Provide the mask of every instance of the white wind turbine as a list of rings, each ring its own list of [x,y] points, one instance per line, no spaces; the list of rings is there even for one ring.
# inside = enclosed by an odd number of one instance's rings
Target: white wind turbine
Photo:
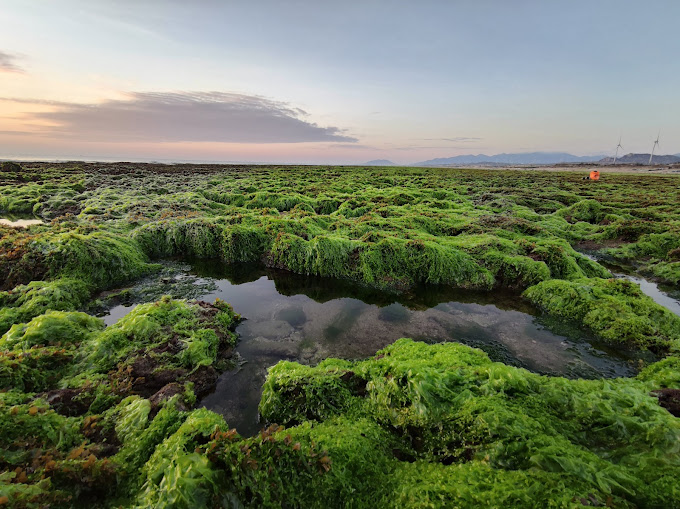
[[[623,149],[623,148],[620,142],[621,142],[621,137],[620,135],[619,141],[616,147],[616,151],[615,156],[613,161],[613,165],[615,165],[617,158],[618,154],[618,150],[619,148]]]
[[[660,129],[659,132],[657,136],[657,139],[655,140],[649,160],[648,165],[651,165],[654,152],[655,148],[659,146],[659,143]]]

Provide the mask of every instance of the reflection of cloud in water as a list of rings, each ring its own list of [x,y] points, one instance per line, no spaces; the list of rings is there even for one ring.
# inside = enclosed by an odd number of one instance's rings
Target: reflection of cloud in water
[[[618,376],[633,374],[627,360],[593,347],[581,329],[572,327],[563,335],[554,334],[537,319],[537,312],[520,299],[501,292],[466,292],[439,287],[428,287],[400,296],[377,292],[349,282],[302,276],[262,269],[230,267],[223,275],[213,264],[210,273],[200,272],[198,281],[209,280],[215,287],[200,297],[205,300],[224,299],[247,319],[237,328],[240,338],[236,350],[245,362],[239,371],[223,373],[215,393],[203,400],[203,405],[225,415],[227,422],[244,433],[256,432],[258,403],[267,368],[282,360],[292,360],[307,364],[314,364],[327,357],[354,359],[366,358],[403,336],[430,342],[458,341],[485,350],[492,359],[524,367],[536,372],[586,377]]]
[[[364,359],[400,337],[426,338],[430,342],[459,341],[484,349],[494,358],[526,367],[534,371],[569,375],[573,370],[570,364],[578,359],[591,367],[580,376],[611,376],[631,373],[625,359],[609,359],[602,355],[594,355],[585,335],[579,330],[581,337],[568,338],[554,334],[536,322],[536,311],[514,295],[497,292],[467,292],[444,287],[427,287],[399,296],[377,292],[350,282],[295,275],[291,273],[261,269],[254,281],[235,285],[224,279],[217,280],[218,290],[205,297],[209,299],[219,297],[229,302],[249,320],[239,330],[242,345],[259,336],[289,342],[294,331],[300,354],[299,361],[312,363],[328,356]],[[273,331],[266,334],[249,332],[256,322],[263,328],[278,327],[279,333]],[[233,278],[242,280],[237,273]]]

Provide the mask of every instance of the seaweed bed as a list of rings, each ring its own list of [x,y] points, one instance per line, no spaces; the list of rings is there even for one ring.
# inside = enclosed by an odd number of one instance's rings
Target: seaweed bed
[[[616,278],[603,266],[577,252],[583,248],[679,290],[680,279],[680,181],[676,176],[604,174],[599,182],[586,181],[578,173],[400,168],[198,166],[184,165],[26,163],[23,168],[5,163],[0,172],[0,214],[41,218],[43,223],[23,229],[0,225],[0,504],[12,507],[346,507],[680,507],[680,355],[680,318],[652,301],[634,282]],[[139,306],[109,327],[93,315],[93,296],[161,270],[155,260],[179,255],[233,262],[254,262],[297,273],[348,279],[373,288],[403,292],[423,283],[482,290],[507,289],[553,316],[577,321],[614,348],[650,350],[664,359],[647,366],[634,378],[575,380],[540,375],[492,361],[479,350],[455,343],[430,345],[402,339],[363,361],[328,359],[313,367],[283,361],[270,369],[259,408],[267,427],[254,437],[240,437],[219,415],[194,406],[213,389],[219,374],[231,367],[239,317],[227,303],[160,299]]]

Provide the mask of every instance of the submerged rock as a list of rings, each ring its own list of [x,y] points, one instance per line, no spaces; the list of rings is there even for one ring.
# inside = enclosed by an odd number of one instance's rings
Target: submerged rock
[[[275,318],[288,322],[291,326],[295,327],[299,327],[305,323],[307,319],[306,315],[304,311],[301,307],[295,306],[291,306],[280,310],[276,313]]]

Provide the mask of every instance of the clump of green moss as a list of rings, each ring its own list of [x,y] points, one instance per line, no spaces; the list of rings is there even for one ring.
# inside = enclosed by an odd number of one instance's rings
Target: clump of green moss
[[[74,343],[80,343],[94,332],[103,329],[104,325],[102,321],[85,313],[78,312],[48,311],[48,312],[32,319],[29,323],[13,325],[0,339],[0,349],[14,351],[25,351],[35,346],[64,346]]]
[[[34,392],[54,388],[70,370],[73,361],[74,353],[60,347],[49,347],[45,348],[35,348],[24,351],[0,351],[0,388],[5,389],[11,388],[29,392]]]
[[[680,389],[680,358],[676,355],[672,355],[643,369],[640,373],[637,378],[641,380],[650,383],[653,387]]]
[[[5,389],[16,388],[28,391],[46,390],[55,388],[61,379],[69,374],[73,367],[73,363],[78,347],[104,328],[103,321],[86,314],[78,312],[49,311],[44,314],[36,317],[26,324],[22,323],[13,325],[0,339],[0,387]]]
[[[673,285],[677,288],[680,287],[680,261],[666,262],[662,261],[652,265],[649,269],[655,278]]]
[[[181,409],[182,405],[180,396],[176,395],[166,401],[155,416],[150,415],[151,407],[149,400],[133,397],[127,398],[106,412],[106,425],[120,430],[124,439],[114,459],[118,467],[120,484],[125,487],[127,493],[136,491],[142,486],[143,480],[135,476],[149,459],[158,445],[178,430],[187,417],[187,412]],[[124,412],[131,414],[127,407],[134,404],[143,419],[129,420],[124,424],[118,421],[118,416]]]
[[[190,304],[168,298],[164,298],[157,302],[139,305],[115,324],[109,327],[90,342],[83,360],[84,365],[94,365],[99,370],[105,372],[122,363],[130,366],[138,359],[175,368],[183,366],[194,368],[203,365],[211,365],[217,360],[218,350],[232,347],[235,343],[236,337],[232,330],[238,322],[240,318],[227,303],[219,301],[212,305]],[[177,355],[167,355],[173,351]]]
[[[657,279],[675,286],[680,285],[680,233],[676,227],[670,230],[660,233],[649,233],[641,236],[636,242],[619,247],[605,250],[606,255],[616,260],[626,263],[637,265],[642,273],[651,274]]]
[[[75,278],[89,283],[93,289],[104,289],[139,277],[160,267],[149,264],[146,256],[133,241],[122,236],[103,231],[96,231],[84,234],[68,232],[43,237],[35,241],[35,250],[40,252],[48,264],[48,275],[54,277],[66,277]]]
[[[105,289],[142,276],[160,268],[157,264],[150,264],[147,257],[135,243],[119,235],[105,232],[78,233],[68,231],[64,232],[44,232],[34,235],[18,233],[18,242],[12,243],[13,235],[7,237],[7,251],[3,253],[4,237],[0,242],[0,273],[5,273],[8,281],[22,282],[31,277],[45,277],[46,281],[35,280],[23,285],[10,286],[7,291],[0,292],[0,332],[7,330],[12,324],[28,320],[48,310],[72,310],[80,308],[94,291]]]
[[[669,231],[664,233],[644,235],[636,242],[617,249],[608,250],[607,253],[619,259],[628,260],[638,260],[646,258],[664,259],[668,257],[672,257],[674,250],[680,249],[680,234],[676,231]]]
[[[577,202],[567,207],[559,209],[560,210],[556,213],[571,222],[576,222],[581,221],[591,223],[595,223],[600,222],[604,216],[601,203],[593,199],[585,199]]]

